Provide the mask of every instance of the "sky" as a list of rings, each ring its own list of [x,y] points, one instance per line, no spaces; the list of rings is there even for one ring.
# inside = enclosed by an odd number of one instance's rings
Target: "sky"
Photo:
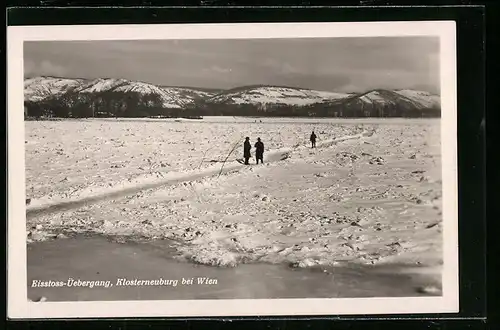
[[[439,93],[439,39],[435,37],[352,37],[340,38],[215,40],[158,40],[118,41],[32,41],[24,43],[24,78],[44,75],[71,78],[122,78],[166,86],[183,86],[225,89],[248,85],[272,85],[298,87],[337,92],[363,92],[374,88],[397,89],[409,88]]]

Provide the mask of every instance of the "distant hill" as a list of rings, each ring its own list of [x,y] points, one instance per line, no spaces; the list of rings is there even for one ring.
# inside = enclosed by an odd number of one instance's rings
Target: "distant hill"
[[[253,85],[224,90],[183,87],[160,86],[144,82],[110,78],[86,79],[73,79],[44,76],[24,79],[24,100],[29,116],[85,117],[104,116],[142,117],[147,116],[193,116],[216,115],[281,116],[350,117],[440,117],[440,97],[428,92],[405,89],[395,90],[378,89],[358,94],[350,94],[283,86]]]
[[[168,88],[175,89],[191,90],[195,91],[204,92],[208,94],[213,95],[224,92],[225,91],[224,89],[216,88],[197,87],[183,86],[175,86],[157,85],[160,87],[166,89],[170,89]]]
[[[327,108],[326,116],[345,117],[427,117],[436,117],[440,115],[440,100],[438,96],[423,91],[403,90],[397,90],[393,91],[381,89],[364,92],[344,99],[325,103],[318,108],[322,109]],[[311,107],[315,109],[319,107]]]
[[[220,104],[251,104],[255,105],[278,104],[282,104],[302,106],[309,104],[347,98],[349,94],[320,91],[288,87],[268,86],[245,86],[222,92],[206,100],[207,103]]]
[[[92,80],[80,79],[65,79],[53,77],[38,77],[25,80],[24,86],[25,90],[25,101],[37,102],[53,96],[60,96],[65,93],[75,93],[99,96],[105,93],[121,92],[128,93],[134,93],[143,95],[152,94],[157,95],[162,101],[164,106],[170,108],[181,108],[198,99],[212,96],[214,93],[197,89],[193,89],[180,87],[162,87],[147,83],[122,79],[106,78],[100,78]]]

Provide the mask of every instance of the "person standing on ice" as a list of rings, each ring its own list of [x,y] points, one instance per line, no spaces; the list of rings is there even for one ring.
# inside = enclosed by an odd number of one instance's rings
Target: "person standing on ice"
[[[261,163],[262,165],[263,163],[263,157],[264,149],[264,145],[259,136],[255,145],[256,153],[256,163],[258,164],[260,159]]]
[[[248,137],[245,138],[244,147],[244,158],[245,162],[244,163],[245,165],[249,165],[249,160],[251,156],[250,149],[251,151],[251,145]]]
[[[312,143],[312,148],[316,148],[316,140],[317,136],[316,135],[314,132],[315,131],[313,131],[310,137],[311,145]]]

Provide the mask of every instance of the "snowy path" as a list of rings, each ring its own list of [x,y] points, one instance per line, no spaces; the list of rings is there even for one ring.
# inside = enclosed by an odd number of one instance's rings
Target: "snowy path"
[[[228,161],[227,164],[214,166],[199,170],[195,170],[185,173],[169,173],[162,179],[155,178],[138,183],[124,184],[114,187],[103,189],[98,193],[78,198],[57,200],[46,203],[41,203],[26,207],[26,214],[28,219],[47,214],[75,209],[90,204],[134,194],[143,190],[151,189],[181,183],[187,181],[194,181],[206,177],[238,171],[246,166],[234,161]],[[266,152],[265,157],[266,163],[273,163],[287,159],[292,153],[309,148],[306,146],[300,146],[293,148],[283,148]],[[346,136],[335,139],[329,139],[317,142],[317,148],[325,148],[337,143],[354,139],[358,139],[367,136],[371,136],[373,132],[364,131],[362,133],[350,136]]]

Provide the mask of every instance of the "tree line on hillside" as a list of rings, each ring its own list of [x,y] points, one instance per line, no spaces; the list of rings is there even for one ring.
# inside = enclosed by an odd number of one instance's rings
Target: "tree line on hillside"
[[[159,94],[144,94],[133,92],[118,92],[113,91],[95,94],[77,93],[68,93],[58,96],[48,98],[38,102],[25,101],[26,117],[88,118],[93,117],[127,117],[131,118],[150,117],[177,117],[198,118],[204,116],[244,116],[279,117],[411,117],[440,117],[440,108],[417,109],[406,104],[392,104],[380,105],[341,101],[325,103],[318,103],[302,106],[298,106],[283,104],[268,104],[264,105],[242,104],[217,104],[206,102],[202,100],[182,108],[165,108]]]
[[[26,115],[29,117],[48,117],[71,118],[110,117],[130,117],[173,116],[182,115],[182,109],[174,108],[165,108],[159,95],[155,94],[144,94],[133,92],[118,92],[114,91],[95,94],[77,93],[66,93],[62,95],[48,98],[41,101],[35,102],[25,101]]]
[[[405,104],[387,104],[383,105],[375,104],[368,104],[338,101],[336,102],[314,103],[314,104],[298,106],[294,105],[280,104],[255,105],[249,104],[205,104],[201,102],[193,106],[189,110],[193,113],[200,114],[206,116],[247,116],[270,117],[340,117],[349,118],[372,117],[412,117],[416,118],[427,117],[441,117],[440,107],[421,109]]]
[[[375,104],[377,103],[365,103],[358,101],[339,101],[323,104],[313,104],[307,107],[309,111],[313,116],[328,117],[351,117],[355,118],[364,117],[397,117],[420,118],[424,117],[429,118],[441,116],[441,111],[439,107],[425,108],[418,108],[403,102],[397,103]]]

